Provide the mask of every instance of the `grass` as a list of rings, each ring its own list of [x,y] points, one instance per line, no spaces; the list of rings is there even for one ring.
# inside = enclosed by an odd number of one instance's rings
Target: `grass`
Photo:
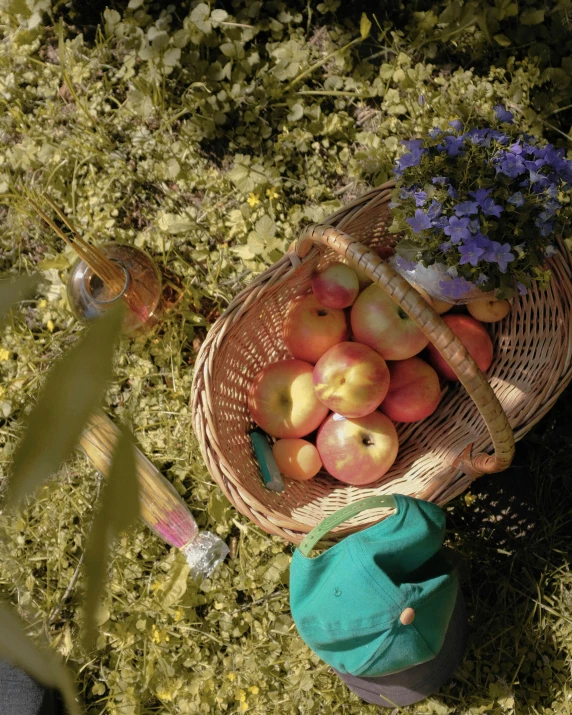
[[[382,12],[367,39],[345,52],[331,53],[358,38],[361,6],[350,19],[326,1],[320,10],[304,3],[271,3],[256,11],[239,1],[212,23],[196,3],[175,13],[146,2],[81,13],[70,3],[34,26],[32,14],[1,3],[0,81],[5,104],[0,120],[5,149],[0,167],[0,194],[14,193],[20,181],[31,189],[44,188],[85,236],[129,242],[145,248],[169,275],[178,303],[164,323],[148,337],[122,341],[105,407],[114,419],[131,425],[139,446],[184,496],[202,528],[215,531],[231,545],[233,555],[200,586],[187,578],[182,559],[141,525],[120,538],[113,553],[107,596],[97,615],[99,638],[89,653],[80,644],[84,582],[82,557],[101,479],[79,454],[16,516],[1,515],[0,591],[25,618],[34,637],[48,640],[73,670],[89,714],[144,715],[155,713],[364,714],[378,712],[355,698],[295,634],[288,603],[288,565],[292,548],[260,531],[228,505],[206,471],[193,436],[188,405],[193,362],[207,328],[244,283],[279,256],[302,225],[318,219],[388,176],[401,140],[477,107],[486,115],[499,102],[510,104],[524,129],[544,133],[543,114],[564,108],[550,119],[566,130],[566,88],[546,83],[541,66],[520,49],[478,52],[481,29],[460,17],[446,20],[441,41],[424,30],[425,5]],[[572,546],[571,390],[519,445],[514,465],[507,473],[479,479],[469,492],[448,505],[448,543],[463,557],[464,589],[471,621],[470,645],[464,665],[447,689],[410,711],[420,713],[569,713],[572,708],[572,578],[569,565]],[[5,199],[0,227],[0,270],[7,274],[41,271],[45,281],[39,299],[25,302],[4,328],[0,346],[0,466],[6,475],[24,416],[52,362],[73,343],[81,329],[68,310],[64,285],[73,254],[35,219],[24,202]],[[499,20],[503,34],[518,39],[517,19]],[[478,53],[474,71],[464,57]],[[567,140],[554,131],[550,138],[566,146]]]

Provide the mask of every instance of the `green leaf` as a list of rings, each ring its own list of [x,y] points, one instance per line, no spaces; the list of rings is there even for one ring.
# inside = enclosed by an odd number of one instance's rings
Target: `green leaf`
[[[171,48],[165,52],[163,56],[163,64],[168,67],[175,67],[179,61],[181,54],[181,50],[178,48]]]
[[[228,18],[228,13],[224,10],[220,9],[216,9],[212,11],[211,16],[211,21],[218,23],[223,22]]]
[[[273,238],[275,236],[277,228],[275,223],[273,219],[267,215],[263,215],[256,223],[255,226],[255,230],[259,237],[264,240],[268,240]]]
[[[243,163],[237,162],[233,168],[227,175],[239,191],[244,194],[247,194],[251,192],[255,186],[255,182],[250,174],[250,168]]]
[[[174,564],[172,575],[163,590],[163,606],[166,608],[171,607],[179,603],[187,590],[189,580],[190,566],[181,554],[181,559]]]
[[[524,25],[535,25],[540,24],[544,22],[544,10],[542,9],[537,10],[533,9],[529,9],[522,12],[520,16],[520,22]]]
[[[494,39],[497,43],[498,44],[503,47],[507,47],[511,45],[511,41],[506,35],[502,34],[496,34],[495,36],[494,34]]]
[[[415,243],[408,239],[403,239],[397,244],[396,251],[399,255],[408,260],[416,260],[417,257],[420,251],[420,247]]]
[[[33,294],[39,280],[39,276],[24,276],[14,279],[0,280],[0,320],[8,313],[13,306]]]
[[[92,646],[96,633],[96,622],[100,598],[104,587],[109,555],[113,541],[123,531],[129,528],[139,518],[139,489],[136,471],[134,447],[129,433],[123,428],[114,449],[114,453],[107,478],[107,482],[102,492],[99,509],[95,515],[85,553],[86,580],[85,621],[84,640],[87,647]]]
[[[70,263],[68,256],[65,254],[59,254],[52,257],[47,257],[38,262],[37,267],[41,270],[48,270],[52,269],[63,270],[69,267]]]
[[[33,493],[68,458],[78,441],[85,423],[98,405],[106,388],[112,377],[112,360],[115,344],[120,332],[123,315],[123,305],[118,305],[90,325],[83,336],[51,370],[39,399],[28,418],[26,431],[16,451],[12,472],[9,482],[8,505],[17,505],[25,497]]]
[[[17,666],[22,668],[37,680],[46,686],[56,688],[62,693],[67,710],[70,715],[80,715],[80,710],[77,703],[74,684],[70,673],[54,652],[49,649],[38,646],[26,633],[24,624],[14,611],[0,603],[0,632],[2,636],[0,640],[0,657]]]
[[[288,121],[294,122],[300,120],[304,115],[304,109],[303,105],[299,103],[295,103],[292,107],[290,112],[287,116]]]
[[[369,35],[371,30],[372,24],[367,17],[366,13],[362,13],[360,24],[360,34],[362,39],[366,39]]]
[[[218,524],[224,520],[229,512],[231,505],[227,498],[217,489],[211,493],[207,510],[210,517]]]
[[[159,217],[157,223],[160,230],[170,234],[175,235],[188,232],[189,231],[196,227],[196,223],[187,217],[172,213],[164,212]]]
[[[200,30],[206,34],[211,33],[212,25],[208,19],[210,14],[210,9],[208,5],[204,3],[201,3],[195,7],[190,14],[190,19],[196,26]]]

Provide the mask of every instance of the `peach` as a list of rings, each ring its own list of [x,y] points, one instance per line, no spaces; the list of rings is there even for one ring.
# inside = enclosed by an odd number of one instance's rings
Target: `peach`
[[[345,264],[340,262],[335,262],[330,264],[323,270],[313,275],[311,281],[312,289],[314,294],[318,300],[323,306],[334,309],[343,309],[351,306],[354,302],[359,292],[359,283],[358,276],[351,266]]]
[[[484,299],[476,301],[467,304],[467,308],[471,316],[480,321],[489,323],[502,320],[510,312],[510,305],[509,301],[505,300]]]
[[[438,374],[428,363],[418,357],[413,357],[406,360],[388,363],[390,378],[389,389],[380,409],[393,421],[402,422],[415,422],[425,419],[435,411],[441,398],[441,392]]]
[[[317,447],[324,466],[330,475],[347,484],[364,485],[377,481],[389,470],[396,458],[398,451],[398,437],[394,426],[390,419],[379,411],[375,411],[367,416],[355,419],[346,418],[334,413],[327,418],[320,428],[317,438]]]
[[[309,293],[293,300],[290,304],[283,326],[283,336],[286,347],[294,358],[315,364],[324,353],[338,343],[347,340],[349,333],[348,321],[344,311],[328,308],[322,305],[313,294]]]
[[[279,439],[272,447],[273,454],[279,470],[283,475],[292,479],[299,481],[305,481],[313,477],[319,472],[322,467],[322,463],[316,446],[304,439]]]
[[[431,297],[425,290],[416,284],[411,283],[417,292],[421,294],[426,301],[437,313],[441,314],[445,313],[452,308],[454,304]]]
[[[450,314],[443,317],[444,322],[448,325],[459,338],[482,372],[486,372],[492,363],[493,355],[493,345],[490,337],[483,325],[472,317],[464,314]],[[429,344],[428,349],[428,360],[438,373],[449,380],[458,381],[456,374],[440,354],[433,344]]]
[[[351,326],[355,340],[372,348],[380,354],[385,360],[400,360],[409,358],[417,354],[427,346],[428,339],[416,324],[390,296],[378,284],[372,284],[359,295],[351,310]]]
[[[314,390],[319,400],[331,410],[347,417],[357,418],[371,413],[377,408],[386,395],[389,385],[389,371],[384,359],[376,352],[367,346],[356,342],[343,342],[328,350],[315,365],[313,376]]]
[[[300,360],[293,359],[277,361],[266,366],[256,375],[250,388],[248,398],[248,407],[254,421],[269,435],[280,438],[300,438],[318,428],[328,414],[328,409],[318,399],[313,390],[313,365]]]

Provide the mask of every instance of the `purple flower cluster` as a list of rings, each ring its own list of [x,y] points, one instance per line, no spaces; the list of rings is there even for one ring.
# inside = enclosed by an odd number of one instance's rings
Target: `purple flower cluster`
[[[513,126],[514,115],[499,104],[494,108],[497,126],[465,129],[460,119],[449,122],[450,129],[433,128],[426,139],[416,139],[402,142],[408,151],[399,158],[395,172],[398,179],[399,195],[390,205],[395,211],[397,224],[407,229],[412,242],[424,257],[424,262],[438,262],[460,271],[443,280],[452,298],[475,285],[515,286],[521,295],[535,278],[534,263],[541,268],[543,259],[530,260],[530,256],[552,257],[556,250],[549,237],[563,224],[566,204],[561,193],[572,189],[572,161],[566,159],[564,151],[549,144],[542,145],[532,136],[521,133]]]

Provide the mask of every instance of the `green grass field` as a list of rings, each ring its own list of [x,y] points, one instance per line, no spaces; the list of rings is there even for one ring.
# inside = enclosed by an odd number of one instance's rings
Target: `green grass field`
[[[191,428],[189,398],[194,359],[209,326],[243,285],[280,256],[303,225],[318,220],[390,175],[400,141],[478,109],[486,114],[499,102],[511,107],[521,128],[572,149],[572,3],[546,1],[352,3],[350,10],[337,0],[161,4],[141,0],[105,5],[27,0],[0,0],[0,202],[0,270],[3,276],[40,270],[45,278],[40,298],[25,302],[4,327],[0,343],[0,483],[8,472],[24,419],[53,361],[67,350],[81,330],[66,304],[65,280],[74,255],[40,224],[24,198],[23,187],[46,190],[86,237],[132,243],[150,252],[184,296],[162,325],[147,337],[122,341],[105,407],[114,420],[129,423],[139,446],[183,495],[200,525],[234,544],[233,555],[208,580],[196,585],[187,576],[182,558],[141,525],[121,537],[115,548],[95,649],[87,653],[80,643],[84,578],[81,560],[101,479],[79,453],[17,514],[0,514],[0,592],[28,623],[31,636],[49,641],[73,671],[88,714],[218,713],[359,715],[378,712],[351,694],[297,636],[288,607],[289,545],[260,531],[227,503],[205,469]],[[572,412],[569,389],[545,419],[519,444],[514,465],[505,473],[479,479],[470,491],[448,505],[448,543],[464,557],[463,586],[471,621],[470,650],[456,679],[437,696],[409,710],[416,713],[561,714],[572,712]]]

